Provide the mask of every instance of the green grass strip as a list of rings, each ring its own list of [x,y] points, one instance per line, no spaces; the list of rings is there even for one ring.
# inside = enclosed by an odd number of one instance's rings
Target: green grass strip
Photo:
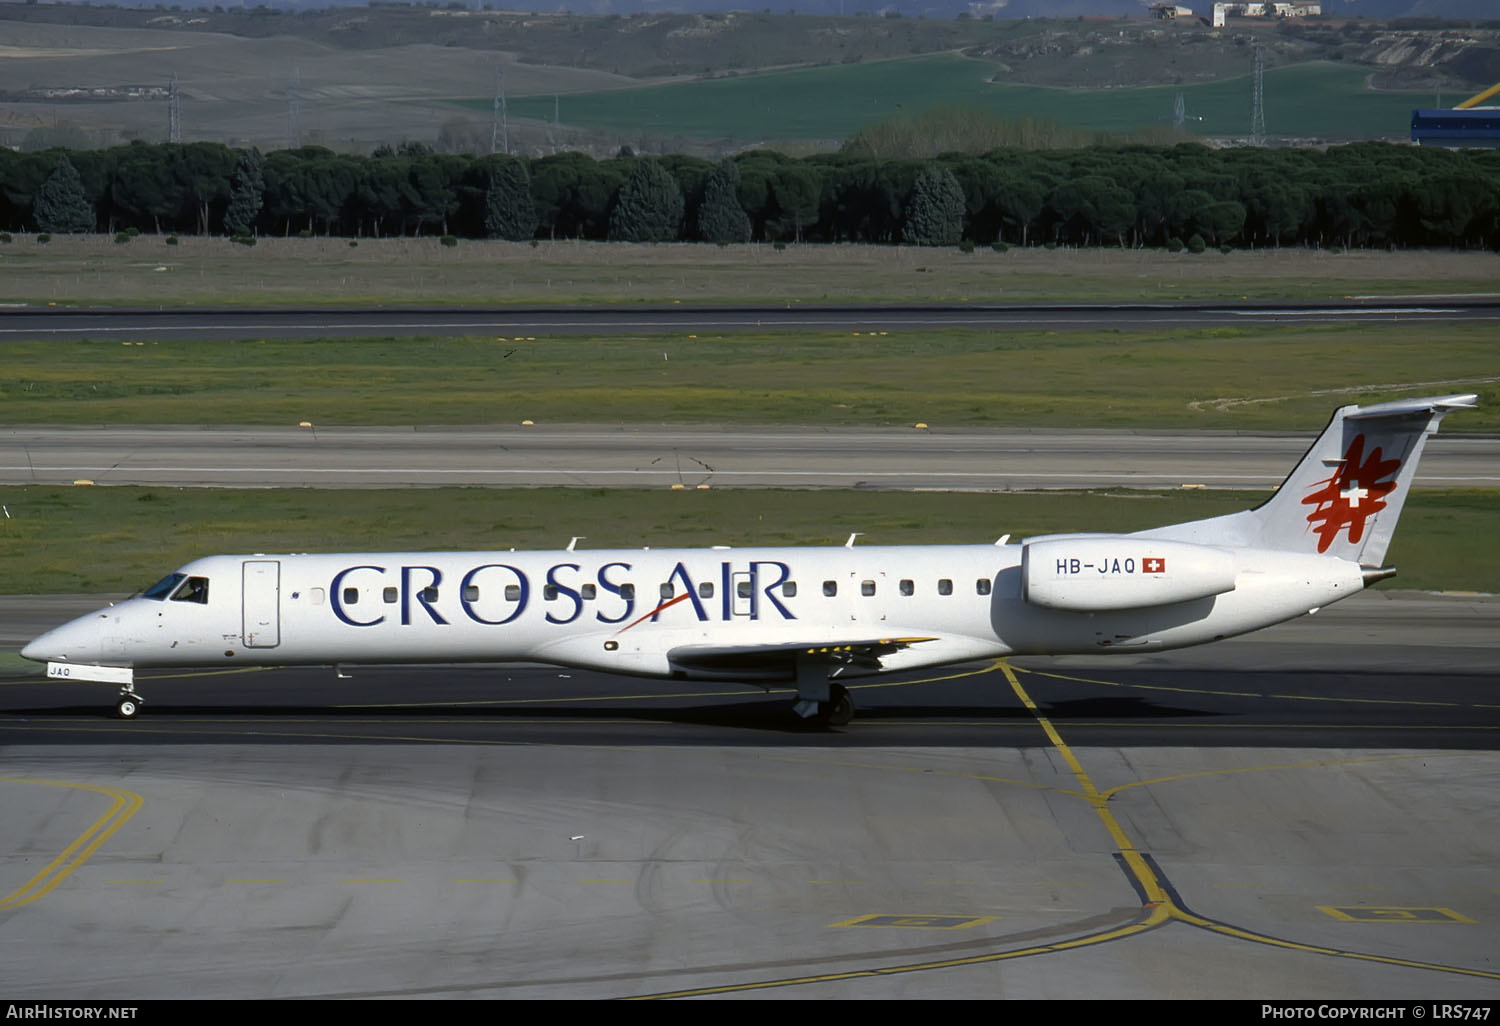
[[[18,234],[10,244],[0,243],[0,303],[36,306],[112,306],[137,308],[307,306],[330,308],[540,305],[740,304],[783,307],[810,304],[952,303],[1209,300],[1329,300],[1352,296],[1494,294],[1500,277],[1500,254],[1482,252],[1282,249],[1172,254],[1162,250],[1019,248],[1006,250],[860,245],[746,245],[593,243],[561,240],[530,244],[466,239],[450,249],[433,237],[369,239],[263,237],[248,249],[220,237],[182,236],[175,246],[148,234],[121,246],[108,235],[55,236],[47,245]]]
[[[510,115],[549,122],[556,114],[567,125],[627,132],[646,124],[659,135],[723,139],[841,139],[900,112],[942,107],[976,107],[1005,119],[1029,117],[1087,131],[1125,135],[1170,126],[1177,95],[1183,95],[1192,133],[1214,136],[1251,134],[1250,61],[1247,55],[1242,74],[1210,82],[1106,89],[1035,86],[991,81],[1000,66],[990,61],[945,54],[693,80],[637,88],[512,98]],[[1311,62],[1265,70],[1264,84],[1267,130],[1279,135],[1343,139],[1406,137],[1412,108],[1432,106],[1432,92],[1373,91],[1368,87],[1369,68],[1325,62]],[[472,109],[490,111],[490,98],[466,101]]]
[[[1494,328],[1488,325],[1395,323],[1326,326],[1253,324],[1244,327],[1138,331],[907,330],[815,333],[666,334],[638,337],[428,338],[248,342],[73,340],[8,343],[0,380],[0,424],[55,424],[438,425],[545,423],[711,423],[757,425],[991,427],[1316,431],[1334,407],[1420,394],[1479,392],[1481,408],[1451,419],[1443,430],[1467,432],[1500,430],[1500,370],[1494,356]]]

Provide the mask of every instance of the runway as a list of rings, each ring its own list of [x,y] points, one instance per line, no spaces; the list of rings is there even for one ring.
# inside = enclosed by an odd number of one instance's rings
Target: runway
[[[1157,328],[1317,323],[1490,322],[1500,319],[1500,301],[1493,297],[1377,297],[1328,302],[973,304],[858,306],[845,307],[804,304],[728,307],[531,307],[370,310],[364,309],[176,309],[0,308],[0,341],[51,338],[191,338],[209,341],[238,339],[477,334],[651,334],[678,331],[832,330],[975,328],[1071,330],[1102,329],[1147,330]]]
[[[634,428],[536,425],[478,429],[310,428],[85,428],[19,427],[0,432],[0,484],[73,484],[239,487],[386,487],[460,485],[500,486],[885,488],[900,489],[1173,488],[1191,484],[1217,488],[1271,489],[1278,485],[1315,436],[1094,431],[970,431],[899,429]],[[1417,487],[1500,487],[1500,439],[1438,434],[1428,444]]]
[[[106,718],[108,690],[6,675],[0,684],[9,844],[0,875],[0,982],[15,998],[298,997],[1226,998],[1493,1001],[1500,999],[1499,839],[1493,829],[1500,732],[1499,602],[1374,591],[1258,635],[1184,652],[1125,658],[1028,659],[915,674],[855,691],[862,715],[841,731],[809,731],[790,720],[785,694],[600,677],[543,667],[369,668],[146,675],[147,712],[128,724]],[[0,624],[27,602],[0,603]]]

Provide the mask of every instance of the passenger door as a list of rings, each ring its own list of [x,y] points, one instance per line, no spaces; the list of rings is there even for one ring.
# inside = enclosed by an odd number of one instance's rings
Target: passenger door
[[[242,637],[247,648],[271,648],[279,645],[279,560],[248,560],[243,562],[242,591]]]

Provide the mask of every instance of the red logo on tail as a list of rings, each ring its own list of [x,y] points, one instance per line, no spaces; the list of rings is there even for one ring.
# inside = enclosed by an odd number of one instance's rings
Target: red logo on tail
[[[1400,459],[1382,460],[1382,449],[1377,445],[1366,458],[1364,454],[1365,435],[1360,434],[1353,439],[1338,470],[1329,478],[1317,484],[1314,491],[1302,500],[1302,504],[1315,504],[1315,509],[1305,518],[1318,536],[1318,553],[1326,552],[1344,527],[1348,526],[1348,540],[1352,543],[1360,541],[1368,518],[1386,507],[1384,497],[1396,488],[1396,481],[1382,481],[1401,467]]]

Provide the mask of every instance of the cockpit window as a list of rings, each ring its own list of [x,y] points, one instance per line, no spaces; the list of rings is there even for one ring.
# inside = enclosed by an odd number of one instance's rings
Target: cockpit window
[[[173,573],[164,578],[142,593],[142,597],[159,601],[164,601],[182,581],[186,580],[186,575],[178,573]]]
[[[172,596],[172,601],[181,601],[208,604],[208,579],[203,577],[188,577],[185,581]]]

